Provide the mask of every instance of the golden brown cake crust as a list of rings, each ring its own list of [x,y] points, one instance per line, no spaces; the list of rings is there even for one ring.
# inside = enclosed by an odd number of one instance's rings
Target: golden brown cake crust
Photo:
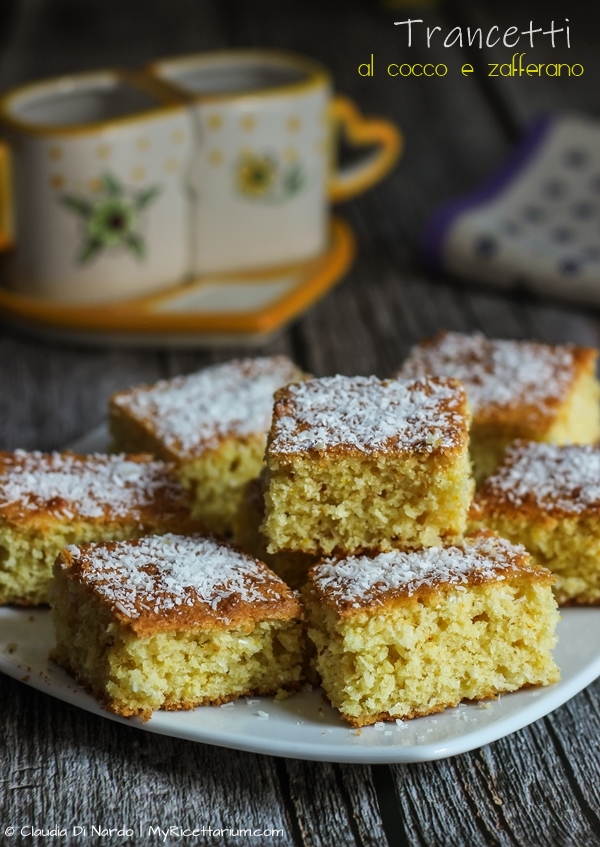
[[[189,496],[176,475],[174,467],[145,454],[125,454],[115,455],[93,454],[84,456],[69,452],[47,454],[18,450],[13,453],[0,452],[0,521],[14,526],[23,525],[42,529],[60,521],[64,523],[90,522],[96,525],[128,526],[133,523],[142,531],[168,525],[173,531],[196,532],[201,529],[200,521],[191,519]]]
[[[341,618],[353,617],[368,609],[390,609],[403,606],[440,592],[503,582],[526,586],[534,582],[552,585],[557,578],[546,569],[530,563],[530,557],[524,547],[512,544],[489,531],[483,530],[465,537],[463,546],[436,547],[406,552],[396,550],[371,557],[355,556],[325,559],[309,571],[308,599],[328,606]]]
[[[426,375],[452,376],[464,382],[473,410],[473,422],[479,425],[512,429],[515,437],[537,437],[543,435],[554,423],[560,408],[568,398],[577,380],[584,374],[593,375],[598,351],[594,349],[569,345],[551,346],[535,342],[489,339],[480,334],[468,335],[443,331],[435,337],[416,346],[396,375],[402,378],[414,378]]]
[[[56,561],[55,568],[64,570],[69,578],[81,584],[122,623],[139,635],[147,636],[161,632],[197,629],[226,629],[248,627],[265,620],[290,620],[301,616],[302,608],[298,595],[261,562],[226,544],[205,536],[180,536],[168,534],[129,541],[80,545],[65,548]]]
[[[508,447],[503,461],[492,476],[484,482],[471,507],[470,520],[475,521],[485,520],[486,516],[493,517],[506,516],[520,521],[539,520],[546,516],[554,520],[571,517],[600,516],[600,447],[587,445],[559,445],[518,440]]]
[[[468,438],[469,412],[464,388],[456,379],[428,378],[404,382],[397,380],[380,380],[375,377],[351,377],[335,376],[309,380],[280,389],[276,394],[272,426],[267,448],[267,457],[283,465],[293,463],[294,456],[306,456],[323,461],[339,456],[427,454],[448,458],[463,451]]]

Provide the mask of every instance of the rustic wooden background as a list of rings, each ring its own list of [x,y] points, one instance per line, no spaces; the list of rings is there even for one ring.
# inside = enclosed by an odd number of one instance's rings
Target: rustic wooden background
[[[287,352],[310,372],[389,375],[415,341],[442,329],[481,330],[490,335],[600,345],[599,314],[582,308],[519,296],[500,295],[426,277],[413,255],[416,238],[429,213],[442,201],[476,184],[499,162],[522,127],[538,111],[567,108],[598,114],[600,15],[598,4],[579,2],[464,0],[418,9],[385,9],[373,0],[2,0],[0,7],[0,88],[38,77],[110,65],[136,66],[161,55],[241,45],[278,46],[305,52],[325,62],[335,74],[338,90],[354,97],[365,111],[394,118],[406,132],[405,160],[384,184],[339,210],[354,227],[360,242],[360,258],[343,284],[261,353]],[[284,828],[283,845],[525,845],[600,845],[600,681],[537,724],[480,750],[445,761],[405,766],[334,765],[262,757],[147,734],[89,715],[0,675],[0,834],[6,825],[153,822],[209,823],[221,827]],[[107,397],[117,388],[193,370],[212,361],[240,354],[238,349],[187,352],[118,350],[49,345],[4,328],[0,332],[0,446],[49,449],[68,443],[103,420]],[[497,52],[407,48],[394,23],[411,15],[447,31],[454,25],[544,25],[570,17],[573,44],[568,59],[585,64],[585,76],[579,79],[488,79],[484,68]],[[355,69],[373,53],[382,68],[392,61],[444,60],[451,70],[443,80],[393,80],[382,74],[361,80]],[[557,61],[558,54],[541,45],[529,53],[533,61]],[[457,70],[464,61],[472,61],[480,72],[463,79]],[[224,838],[221,843],[243,844],[242,838]],[[498,52],[503,62],[512,51]]]

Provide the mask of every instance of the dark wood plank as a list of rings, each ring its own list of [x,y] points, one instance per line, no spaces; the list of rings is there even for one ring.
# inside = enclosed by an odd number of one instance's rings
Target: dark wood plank
[[[152,734],[109,721],[67,705],[3,676],[0,709],[3,731],[3,766],[0,772],[0,816],[4,825],[20,826],[51,821],[62,826],[87,826],[91,835],[91,825],[133,827],[136,838],[118,843],[159,843],[159,838],[149,838],[147,826],[211,827],[215,829],[283,829],[275,843],[294,845],[271,759]],[[257,844],[257,838],[226,834],[221,838],[206,836],[195,843]],[[60,843],[82,843],[76,839],[64,840]],[[178,839],[172,838],[165,843],[175,843]]]
[[[571,784],[543,721],[479,750],[444,761],[406,766],[391,766],[397,781],[399,796],[412,844],[527,845],[531,847],[574,844],[597,845],[600,840],[574,800]],[[426,783],[427,795],[423,797],[423,787]]]
[[[221,347],[212,349],[200,350],[173,350],[165,351],[163,356],[165,368],[169,376],[191,372],[207,365],[228,360],[234,358],[249,356],[274,355],[286,355],[294,359],[294,346],[290,332],[284,332],[266,345],[250,349],[242,346]]]
[[[3,449],[25,448],[54,449],[67,444],[105,419],[107,398],[113,391],[132,383],[156,379],[165,374],[159,358],[154,354],[69,347],[56,347],[5,333],[0,339],[0,442]]]
[[[595,773],[600,756],[600,736],[599,732],[600,716],[600,682],[596,681],[577,697],[565,704],[562,708],[545,719],[554,743],[579,804],[590,825],[598,836],[600,832],[600,783]]]
[[[378,847],[389,842],[389,847],[397,847],[398,843],[395,832],[385,827],[385,819],[386,809],[381,808],[382,803],[385,793],[376,785],[372,768],[358,765],[338,765],[337,768],[347,806],[355,821],[355,830],[362,844],[366,847]]]
[[[333,764],[286,760],[291,794],[296,810],[300,830],[305,844],[311,847],[325,847],[332,844],[376,846],[382,843],[383,833],[378,815],[372,812],[376,807],[376,800],[370,782],[369,768],[361,768],[360,789],[357,793],[355,784],[345,778],[341,767]]]

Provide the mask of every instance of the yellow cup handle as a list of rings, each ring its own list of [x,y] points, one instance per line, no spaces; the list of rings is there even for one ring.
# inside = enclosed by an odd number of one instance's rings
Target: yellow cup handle
[[[8,145],[4,142],[0,142],[0,251],[6,251],[12,247],[14,242],[13,233],[12,192],[10,149]]]
[[[395,124],[388,120],[363,117],[349,97],[337,96],[332,101],[332,114],[334,125],[341,126],[349,142],[355,146],[360,147],[376,145],[377,149],[364,161],[336,171],[330,179],[329,192],[330,199],[334,202],[346,200],[366,190],[374,185],[390,172],[400,157],[403,147],[403,136]]]

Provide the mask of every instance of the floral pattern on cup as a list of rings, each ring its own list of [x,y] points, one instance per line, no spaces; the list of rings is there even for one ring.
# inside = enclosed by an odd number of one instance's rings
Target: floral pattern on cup
[[[301,192],[307,183],[304,169],[300,163],[294,162],[288,165],[282,164],[276,154],[268,153],[243,152],[239,157],[235,165],[234,172],[235,186],[239,194],[249,200],[273,203],[282,203]]]
[[[143,237],[139,230],[140,213],[155,201],[161,190],[160,185],[154,185],[135,191],[126,188],[113,174],[105,173],[100,180],[100,190],[92,197],[84,197],[71,194],[60,195],[59,202],[65,207],[79,216],[83,224],[83,236],[81,248],[77,258],[78,264],[87,264],[105,250],[112,251],[123,247],[138,259],[143,259],[146,254],[146,245]]]

